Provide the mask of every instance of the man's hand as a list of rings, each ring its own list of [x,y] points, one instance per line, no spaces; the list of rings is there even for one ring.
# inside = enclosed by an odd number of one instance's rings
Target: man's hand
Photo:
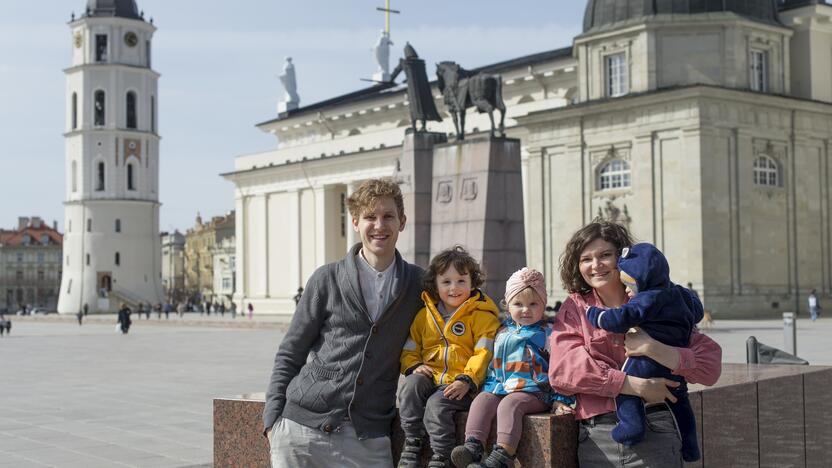
[[[434,374],[432,370],[428,365],[422,364],[411,373],[415,373],[420,374],[431,379],[433,379]]]
[[[621,393],[640,397],[644,400],[646,404],[652,404],[663,403],[667,400],[673,403],[677,401],[676,397],[671,393],[668,387],[677,387],[681,384],[675,381],[663,378],[642,378],[631,376],[627,376],[621,391]]]
[[[457,380],[452,383],[445,388],[443,392],[444,396],[449,399],[454,400],[461,400],[470,391],[470,387],[465,381]]]

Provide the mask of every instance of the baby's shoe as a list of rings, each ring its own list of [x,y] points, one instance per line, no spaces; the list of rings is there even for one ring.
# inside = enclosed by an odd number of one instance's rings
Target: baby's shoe
[[[467,468],[469,464],[480,462],[482,458],[484,450],[482,443],[477,439],[473,437],[468,437],[463,445],[458,446],[454,448],[451,454],[451,460],[455,468]]]

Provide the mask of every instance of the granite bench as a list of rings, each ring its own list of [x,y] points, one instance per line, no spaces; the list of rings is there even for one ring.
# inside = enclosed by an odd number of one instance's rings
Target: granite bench
[[[688,467],[824,467],[832,458],[832,425],[827,421],[832,412],[832,398],[827,397],[832,385],[832,367],[725,364],[720,380],[712,387],[690,385],[690,398],[697,420],[698,435],[703,458]],[[232,398],[214,399],[214,467],[269,467],[268,442],[262,435],[261,415],[264,403],[264,394],[253,394]],[[526,415],[521,443],[518,449],[518,465],[525,467],[577,468],[577,426],[571,416]],[[396,460],[403,442],[403,435],[400,430],[393,433],[394,456]],[[464,414],[460,414],[457,420],[459,440],[464,432]]]

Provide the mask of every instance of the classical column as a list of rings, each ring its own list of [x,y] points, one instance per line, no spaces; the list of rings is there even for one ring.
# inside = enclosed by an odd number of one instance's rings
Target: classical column
[[[350,213],[346,203],[344,203],[343,209],[345,213],[346,223],[347,223],[346,230],[346,243],[348,251],[358,241],[354,230],[352,224],[352,217]],[[346,198],[348,198],[354,193],[356,186],[356,182],[351,182],[346,185]]]

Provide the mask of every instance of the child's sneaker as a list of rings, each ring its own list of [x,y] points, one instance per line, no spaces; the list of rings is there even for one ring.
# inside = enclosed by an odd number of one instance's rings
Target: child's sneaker
[[[434,453],[431,458],[428,464],[428,468],[450,468],[450,462],[447,456],[442,454]]]
[[[422,440],[419,438],[406,438],[400,457],[397,468],[419,468],[420,464],[420,458],[422,447]]]
[[[473,437],[468,437],[463,445],[454,448],[451,454],[451,461],[456,468],[467,468],[469,464],[481,462],[484,450],[482,443],[477,439]]]
[[[504,448],[495,444],[494,448],[487,458],[481,463],[473,465],[474,466],[482,468],[513,468],[515,456],[508,454]]]

